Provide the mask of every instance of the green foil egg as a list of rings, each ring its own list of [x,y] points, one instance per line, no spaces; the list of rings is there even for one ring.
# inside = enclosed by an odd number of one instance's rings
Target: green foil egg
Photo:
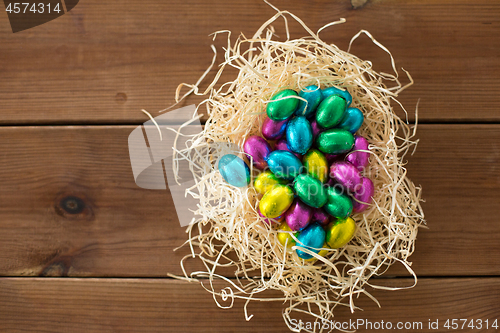
[[[312,149],[304,156],[303,161],[304,166],[309,174],[324,183],[327,178],[328,172],[328,163],[326,157],[320,151],[315,149]]]
[[[346,110],[347,104],[345,99],[339,95],[332,95],[325,98],[320,104],[317,109],[316,114],[316,120],[319,126],[326,129],[331,128],[340,123],[344,116]]]
[[[264,195],[260,201],[259,206],[260,211],[265,217],[270,218],[276,218],[283,214],[290,206],[293,202],[294,194],[292,190],[289,186],[279,184],[274,186],[268,191]]]
[[[353,207],[352,201],[342,188],[338,186],[334,186],[326,188],[326,193],[327,201],[324,208],[328,213],[334,217],[343,219],[348,217],[352,213]]]
[[[345,246],[353,237],[356,230],[356,226],[355,221],[350,217],[343,219],[339,219],[330,223],[326,229],[326,243],[330,248],[335,249]]]
[[[322,182],[310,175],[306,174],[301,174],[296,177],[294,184],[294,189],[299,199],[308,205],[315,208],[319,208],[323,206],[327,201],[327,195],[324,187]]]
[[[330,129],[319,134],[316,140],[317,145],[319,150],[327,154],[340,154],[350,151],[354,144],[354,138],[353,134],[346,130],[342,129]]]
[[[258,193],[262,194],[263,195],[268,191],[275,185],[280,184],[284,184],[285,182],[284,180],[280,179],[273,174],[270,170],[266,170],[258,175],[255,179],[254,182],[254,187]]]
[[[296,110],[300,100],[293,97],[298,95],[294,90],[288,89],[280,92],[274,95],[271,99],[267,106],[267,114],[270,119],[277,121],[281,121],[286,119],[290,117]]]

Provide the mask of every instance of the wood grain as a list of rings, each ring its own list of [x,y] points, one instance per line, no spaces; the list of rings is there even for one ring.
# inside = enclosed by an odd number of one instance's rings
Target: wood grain
[[[248,312],[254,316],[249,322],[245,322],[242,301],[236,300],[233,308],[228,310],[219,309],[210,295],[197,284],[172,280],[130,279],[90,279],[4,278],[0,281],[0,330],[4,332],[126,332],[130,333],[167,332],[288,332],[280,314],[284,305],[278,302],[262,302],[249,305]],[[391,322],[395,327],[398,322],[422,323],[422,329],[399,330],[403,332],[433,332],[428,329],[429,320],[439,322],[439,332],[447,331],[442,327],[447,319],[458,318],[489,320],[497,319],[500,313],[498,299],[500,295],[500,282],[498,278],[470,279],[422,279],[414,289],[397,291],[370,290],[381,304],[381,309],[366,297],[362,297],[354,303],[365,310],[351,314],[347,308],[334,309],[336,321],[343,322],[362,320],[366,322]],[[380,280],[383,285],[400,287],[409,285],[407,279]],[[455,332],[494,332],[484,329],[472,330],[465,328]],[[364,325],[357,332],[374,332]],[[215,282],[217,290],[224,285]],[[299,320],[298,315],[292,315],[293,319]],[[306,316],[303,321],[311,321]],[[275,293],[266,296],[279,296]],[[385,332],[390,330],[375,330]]]
[[[234,36],[241,32],[249,36],[275,12],[262,1],[220,0],[202,4],[197,0],[144,2],[132,0],[105,3],[95,0],[82,1],[68,14],[47,24],[15,34],[11,32],[6,15],[0,16],[0,110],[0,124],[138,124],[146,120],[140,108],[155,112],[172,104],[175,88],[182,82],[194,83],[211,62],[210,33],[224,29],[232,30]],[[315,31],[325,24],[341,17],[347,18],[347,24],[325,30],[320,36],[346,50],[350,38],[361,29],[366,29],[393,52],[398,66],[410,70],[415,80],[415,85],[400,97],[413,119],[414,106],[420,98],[420,119],[428,121],[499,121],[500,115],[496,110],[500,101],[498,77],[500,70],[500,44],[496,42],[500,29],[500,4],[497,0],[459,1],[436,0],[414,1],[370,1],[360,9],[353,9],[350,0],[302,2],[276,1],[272,4],[297,14]],[[376,70],[388,71],[390,63],[387,54],[370,44],[367,38],[362,38],[354,44],[352,52],[373,62]],[[298,24],[290,23],[292,37],[300,37],[305,34]],[[284,36],[281,23],[276,23],[277,35]],[[198,103],[201,98],[190,98],[187,103]],[[215,45],[224,46],[223,36]],[[223,80],[231,78],[231,72]]]
[[[0,127],[0,203],[0,276],[88,276],[159,277],[171,273],[180,274],[179,260],[187,253],[187,249],[172,252],[188,238],[175,217],[172,199],[168,191],[143,190],[135,185],[131,169],[126,139],[134,126],[50,126],[44,127]],[[420,231],[412,260],[414,269],[419,276],[471,276],[500,274],[500,244],[496,241],[500,236],[500,225],[496,222],[500,212],[500,178],[498,170],[500,159],[500,125],[421,125],[419,129],[420,142],[417,151],[408,164],[409,176],[415,183],[423,185],[424,206],[429,228]],[[80,198],[86,207],[80,214],[68,214],[61,210],[60,200],[69,196]],[[402,267],[394,267],[387,275],[406,275]],[[188,263],[190,268],[200,268],[196,263]]]

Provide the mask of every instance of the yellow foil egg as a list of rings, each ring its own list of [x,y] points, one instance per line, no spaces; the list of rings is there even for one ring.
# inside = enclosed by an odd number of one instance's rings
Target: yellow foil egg
[[[277,236],[279,241],[283,246],[287,246],[289,248],[295,245],[296,243],[291,234],[293,232],[287,224],[286,222],[282,222],[279,226],[278,228],[278,232]],[[296,233],[294,233],[295,237],[299,236],[297,231]]]
[[[309,174],[322,182],[326,181],[328,173],[328,165],[325,155],[319,151],[315,149],[311,149],[303,158],[303,162],[306,169]]]
[[[318,254],[318,255],[323,257],[327,255],[330,251],[326,250],[320,250]],[[318,259],[315,257],[313,257],[309,259],[306,259],[306,261],[315,261]],[[328,244],[325,242],[322,247],[325,248],[329,248]]]
[[[259,203],[259,207],[260,211],[265,217],[270,218],[275,218],[281,215],[289,208],[293,201],[294,195],[293,191],[289,186],[285,185],[277,184],[267,191],[262,198]]]
[[[255,179],[254,184],[254,186],[257,192],[263,195],[268,191],[275,185],[280,184],[282,184],[284,181],[276,177],[270,170],[266,170],[258,175]]]
[[[354,235],[356,230],[356,226],[355,221],[350,217],[343,219],[338,219],[332,222],[327,226],[326,231],[326,243],[330,248],[335,249],[342,247],[348,243],[352,239]]]

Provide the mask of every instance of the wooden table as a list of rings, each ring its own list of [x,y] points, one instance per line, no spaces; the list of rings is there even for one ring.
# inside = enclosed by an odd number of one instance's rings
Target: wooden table
[[[179,260],[187,251],[171,251],[187,238],[174,219],[169,191],[142,190],[134,184],[126,140],[133,128],[147,120],[140,108],[155,112],[172,104],[176,86],[182,82],[194,82],[212,61],[210,32],[226,29],[249,36],[275,12],[262,1],[112,1],[82,0],[70,13],[48,23],[13,35],[5,13],[0,18],[0,332],[287,332],[281,316],[282,304],[270,303],[250,305],[253,320],[246,322],[240,301],[230,311],[217,308],[211,296],[198,285],[167,278],[167,274],[180,274]],[[398,66],[410,71],[416,84],[401,95],[401,100],[411,111],[419,100],[418,151],[408,160],[409,177],[423,186],[424,206],[429,229],[420,231],[412,261],[419,280],[415,289],[393,292],[373,291],[383,307],[379,308],[367,298],[358,302],[365,312],[338,311],[339,320],[358,319],[399,322],[423,322],[423,329],[408,329],[413,332],[429,332],[428,322],[439,320],[440,333],[447,319],[500,320],[500,59],[500,2],[496,0],[370,0],[364,7],[353,9],[349,0],[295,1],[274,0],[272,4],[297,14],[314,30],[343,16],[348,23],[322,32],[322,38],[346,50],[350,38],[362,28],[369,31],[392,51]],[[374,62],[376,70],[389,70],[389,57],[363,38],[354,45],[352,52]],[[412,282],[402,268],[395,267],[379,282],[391,286],[405,286]],[[61,200],[69,196],[79,198],[86,208],[77,214],[68,214],[61,206]],[[495,329],[461,329],[462,321],[457,332],[491,332]],[[293,37],[305,35],[297,25],[291,25]],[[198,103],[200,98],[189,98],[185,104]]]

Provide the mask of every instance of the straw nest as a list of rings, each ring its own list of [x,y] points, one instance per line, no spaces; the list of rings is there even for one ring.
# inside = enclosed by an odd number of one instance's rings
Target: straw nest
[[[284,321],[293,332],[298,330],[290,323],[294,312],[311,314],[314,320],[333,320],[335,306],[349,306],[352,312],[356,309],[354,300],[363,293],[376,301],[364,288],[392,289],[375,285],[371,277],[382,275],[393,263],[400,263],[413,275],[416,285],[416,277],[408,260],[413,251],[418,229],[425,221],[421,206],[420,189],[407,178],[404,163],[404,155],[416,145],[415,136],[416,124],[412,128],[394,113],[393,104],[401,105],[396,98],[400,92],[413,82],[406,71],[410,83],[404,86],[400,83],[394,61],[390,52],[366,31],[361,31],[351,39],[351,43],[362,34],[366,35],[378,46],[389,54],[395,74],[379,73],[372,69],[372,64],[321,40],[319,36],[321,30],[345,21],[333,22],[314,33],[297,17],[289,12],[276,9],[277,13],[260,27],[253,37],[248,39],[241,35],[231,44],[229,31],[227,45],[224,49],[224,59],[206,91],[199,91],[199,85],[209,73],[210,67],[196,84],[181,84],[175,96],[178,102],[191,93],[207,97],[197,108],[206,108],[209,117],[202,132],[192,137],[186,147],[176,147],[174,160],[188,162],[196,183],[187,193],[200,200],[195,214],[200,218],[187,228],[188,238],[185,244],[192,252],[180,262],[185,276],[180,278],[199,281],[213,295],[217,306],[232,307],[234,299],[246,299],[244,308],[246,319],[251,319],[246,309],[250,301],[282,301]],[[325,257],[315,255],[317,261],[305,261],[298,258],[295,251],[285,250],[277,240],[276,227],[263,223],[256,210],[260,198],[252,186],[240,189],[227,184],[216,170],[215,148],[206,143],[227,142],[242,146],[247,137],[259,134],[265,114],[266,105],[275,93],[284,88],[298,90],[314,83],[322,88],[335,86],[347,89],[353,97],[352,106],[360,108],[364,112],[365,122],[357,133],[369,141],[370,164],[363,175],[371,178],[376,188],[373,204],[368,210],[353,216],[358,226],[353,240],[341,249],[330,250]],[[297,39],[290,39],[287,22],[291,18],[303,26],[309,36]],[[270,24],[283,17],[287,34],[285,41],[277,41]],[[229,65],[240,71],[233,81],[217,84],[221,74]],[[183,262],[191,258],[201,260],[206,271],[187,272]],[[214,288],[214,280],[222,280],[227,285],[223,288]],[[269,298],[265,291],[279,291],[280,297]],[[231,267],[235,277],[224,277]],[[181,97],[181,90],[187,86],[190,90]]]

